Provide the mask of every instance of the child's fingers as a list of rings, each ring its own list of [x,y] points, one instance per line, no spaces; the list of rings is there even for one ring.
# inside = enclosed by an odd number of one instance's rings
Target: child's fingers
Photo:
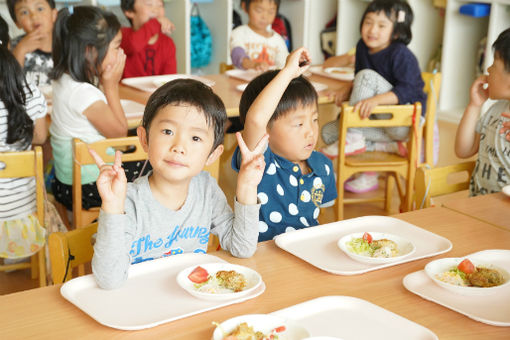
[[[97,153],[95,150],[88,148],[89,153],[90,153],[94,160],[98,168],[102,168],[101,167],[106,164],[105,163],[102,159]]]
[[[504,112],[500,115],[507,118],[510,118],[510,113],[506,112]],[[506,125],[504,124],[509,122],[504,122],[503,125]]]
[[[121,158],[122,154],[121,151],[117,150],[116,149],[115,155],[114,166],[121,168],[122,164],[122,162]]]
[[[236,137],[241,154],[241,155],[245,155],[245,154],[249,153],[249,150],[244,141],[240,132],[236,132]]]

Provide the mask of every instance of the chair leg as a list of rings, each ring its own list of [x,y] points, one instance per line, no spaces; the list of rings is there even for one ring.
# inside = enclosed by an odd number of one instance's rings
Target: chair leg
[[[386,173],[386,179],[385,208],[386,213],[389,214],[391,213],[392,201],[395,182],[395,178],[394,177],[391,173]]]
[[[38,252],[30,257],[30,265],[31,275],[31,279],[36,279],[39,275],[38,256]]]
[[[336,210],[336,221],[339,221],[343,220],[344,214],[344,198],[345,194],[344,189],[344,179],[342,176],[338,176],[337,183],[337,190],[338,194],[335,212]]]
[[[68,217],[67,210],[64,205],[63,205],[55,200],[54,202],[53,202],[61,218],[63,223],[64,223],[68,230],[71,230],[71,224]]]
[[[46,286],[46,259],[45,255],[46,249],[45,250],[46,245],[37,253],[38,262],[39,282],[40,287],[42,287]]]

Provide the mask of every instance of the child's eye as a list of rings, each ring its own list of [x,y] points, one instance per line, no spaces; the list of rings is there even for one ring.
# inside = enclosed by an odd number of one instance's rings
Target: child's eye
[[[19,16],[28,15],[28,11],[26,10],[22,10],[24,11],[21,11],[17,14],[21,15]]]
[[[163,129],[162,132],[163,134],[168,135],[172,135],[174,134],[172,130],[168,129]]]
[[[44,7],[40,7],[36,9],[41,12],[45,10],[45,8]]]
[[[193,141],[198,142],[202,140],[201,138],[197,136],[193,136],[192,139]]]

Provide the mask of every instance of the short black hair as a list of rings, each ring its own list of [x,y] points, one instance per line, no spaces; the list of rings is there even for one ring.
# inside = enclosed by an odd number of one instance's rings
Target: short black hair
[[[360,32],[367,13],[378,13],[382,11],[393,23],[392,42],[400,42],[406,45],[408,45],[412,39],[411,27],[414,17],[412,9],[406,1],[402,0],[373,0],[368,6],[363,14],[360,24]],[[403,13],[403,20],[399,22],[399,13]]]
[[[248,10],[250,5],[253,2],[257,2],[262,1],[264,0],[241,0],[241,3],[245,2],[246,10]],[[278,10],[280,6],[281,0],[269,0],[276,4]]]
[[[99,75],[98,71],[106,55],[110,43],[120,30],[120,24],[117,18],[113,13],[106,11],[94,6],[76,6],[71,14],[67,8],[63,8],[59,12],[54,26],[52,54],[54,64],[54,68],[50,73],[51,79],[59,79],[63,73],[69,73],[74,80],[80,82],[86,82],[96,86]],[[89,58],[91,53],[86,50],[92,48],[97,52],[97,56],[94,61]]]
[[[214,93],[210,87],[197,80],[191,79],[176,79],[165,84],[156,90],[150,97],[145,108],[142,122],[142,126],[145,128],[147,136],[152,122],[160,110],[168,105],[174,105],[187,104],[196,108],[204,114],[208,126],[213,128],[214,134],[214,142],[211,152],[215,150],[217,146],[223,143],[224,135],[224,128],[227,118],[225,106],[221,99]]]
[[[134,13],[134,5],[136,0],[121,0],[120,3],[121,10],[122,10],[125,15],[126,10],[127,11],[133,11]],[[132,26],[132,20],[126,16],[126,17]]]
[[[6,48],[9,48],[7,47],[10,41],[9,34],[9,30],[7,22],[5,21],[1,15],[0,16],[0,45],[1,45]]]
[[[503,62],[505,67],[505,71],[510,72],[510,27],[500,34],[492,46],[494,50],[495,57],[501,59]]]
[[[17,22],[15,11],[15,5],[22,0],[7,0],[7,4],[9,12],[10,15],[14,23],[18,23]],[[55,1],[53,0],[45,0],[49,5],[51,9],[55,9]]]
[[[300,106],[318,105],[318,96],[312,84],[307,79],[302,76],[299,76],[291,81],[282,96],[268,124],[269,127],[276,120],[292,110],[295,110]],[[241,97],[239,110],[241,123],[244,125],[247,113],[250,107],[260,93],[278,73],[280,70],[270,70],[256,77],[248,84]]]

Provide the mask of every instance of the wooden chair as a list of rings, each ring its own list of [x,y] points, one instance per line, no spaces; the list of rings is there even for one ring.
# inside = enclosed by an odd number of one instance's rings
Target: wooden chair
[[[459,191],[468,189],[472,173],[476,164],[475,160],[466,162],[448,166],[436,168],[431,168],[427,165],[419,167],[416,172],[415,193],[415,203],[416,209],[431,207],[431,197],[443,195]]]
[[[93,252],[93,245],[92,236],[97,232],[97,222],[87,226],[67,232],[57,232],[50,234],[48,241],[49,253],[51,264],[51,272],[54,284],[69,281],[73,276],[73,269],[77,267],[81,268],[78,275],[84,275],[84,265],[88,263],[92,260]]]
[[[434,166],[433,152],[434,146],[434,127],[436,120],[437,107],[441,84],[441,73],[422,72],[422,77],[425,83],[424,90],[427,96],[425,119],[425,123],[423,127],[424,158],[424,163],[432,167]]]
[[[42,148],[37,145],[33,150],[29,151],[17,152],[0,153],[0,161],[6,166],[0,172],[0,178],[27,177],[35,177],[36,181],[36,199],[37,217],[41,226],[44,226],[44,188],[43,165],[43,159]],[[6,265],[0,265],[0,271],[24,269],[30,268],[32,279],[39,277],[39,284],[41,287],[46,286],[46,266],[45,247],[44,247],[31,257],[30,263],[22,263]]]
[[[384,114],[391,113],[392,117],[388,119],[373,120],[367,119],[361,119],[358,112],[353,112],[353,107],[344,102],[339,126],[339,155],[337,161],[337,187],[338,191],[337,208],[337,220],[343,219],[343,205],[364,202],[385,200],[386,211],[390,212],[393,187],[392,177],[396,180],[401,202],[401,209],[408,212],[411,208],[412,198],[418,151],[418,141],[421,136],[419,125],[419,118],[421,114],[421,104],[417,103],[413,105],[399,105],[377,106],[371,113],[376,114]],[[357,127],[390,127],[393,126],[406,126],[410,127],[408,146],[408,157],[382,152],[367,152],[357,155],[345,156],[346,133],[348,128]],[[388,172],[385,199],[374,197],[345,199],[344,182],[355,173],[368,171]],[[405,189],[400,181],[399,175],[406,179]]]
[[[105,139],[91,144],[87,144],[79,139],[73,138],[73,194],[73,227],[78,228],[86,226],[93,222],[99,216],[99,207],[95,207],[88,210],[82,208],[81,168],[83,165],[96,164],[88,150],[89,148],[95,150],[105,162],[114,162],[114,154],[107,152],[110,148],[121,149],[134,146],[135,150],[132,152],[122,154],[122,162],[131,161],[137,161],[146,160],[147,156],[140,143],[138,137],[128,137]]]
[[[234,69],[234,65],[225,63],[226,62],[220,62],[219,67],[219,73],[222,74],[229,70]]]

